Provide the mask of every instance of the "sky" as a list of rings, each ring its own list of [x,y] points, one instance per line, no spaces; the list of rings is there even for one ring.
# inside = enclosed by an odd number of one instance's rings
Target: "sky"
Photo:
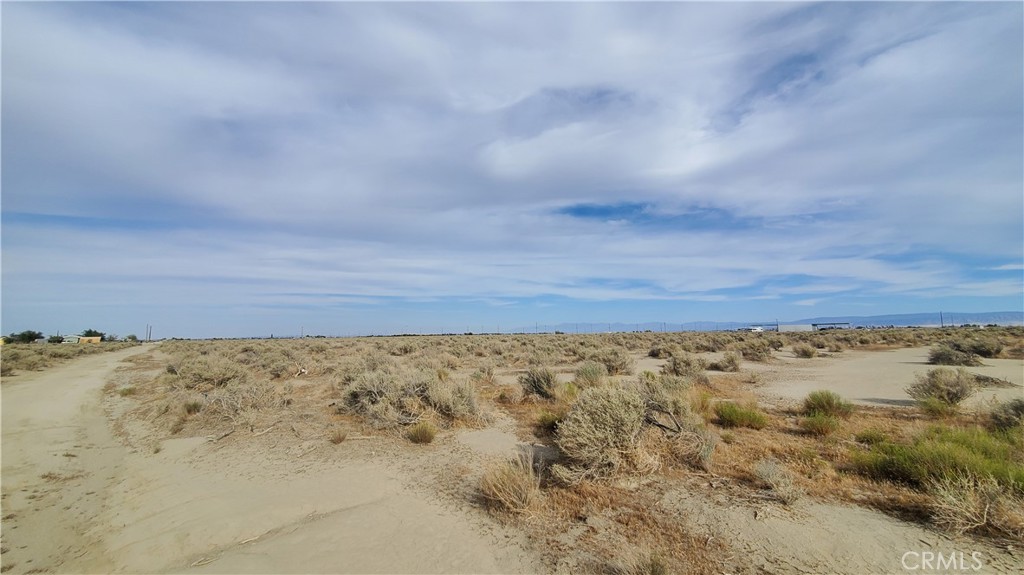
[[[815,316],[1024,310],[1024,3],[1004,3],[91,3],[2,3],[2,196],[2,332],[80,333],[84,329],[159,337],[226,337],[486,331],[565,322],[783,321]]]

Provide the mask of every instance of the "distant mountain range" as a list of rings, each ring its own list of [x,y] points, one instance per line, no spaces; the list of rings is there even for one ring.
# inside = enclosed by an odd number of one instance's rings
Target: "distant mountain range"
[[[897,314],[870,316],[837,316],[819,317],[777,322],[783,325],[817,324],[826,323],[849,323],[851,327],[918,326],[924,327],[937,326],[957,326],[967,324],[1013,326],[1024,326],[1024,312],[1014,311],[1002,311],[998,312],[942,312],[907,314]],[[767,327],[776,325],[776,321],[731,322],[695,321],[682,323],[676,322],[654,322],[632,323],[615,322],[597,323],[588,322],[551,324],[537,324],[533,326],[516,328],[510,331],[517,333],[551,332],[584,333],[646,331],[707,331],[732,330],[759,325]]]

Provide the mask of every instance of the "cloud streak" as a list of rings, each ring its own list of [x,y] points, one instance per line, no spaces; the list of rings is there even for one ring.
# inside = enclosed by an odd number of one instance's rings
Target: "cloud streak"
[[[49,303],[67,302],[70,282],[83,306],[129,301],[137,313],[164,302],[203,310],[218,301],[241,309],[280,305],[353,309],[413,301],[475,302],[511,316],[527,302],[579,301],[581,313],[594,313],[605,302],[665,302],[659,313],[703,309],[784,316],[808,305],[871,306],[885,313],[950,299],[967,308],[1020,308],[1022,251],[1024,126],[1021,6],[1012,4],[630,5],[609,4],[129,4],[5,5],[3,25],[3,329],[27,328]],[[455,306],[419,302],[423,312],[444,315]]]

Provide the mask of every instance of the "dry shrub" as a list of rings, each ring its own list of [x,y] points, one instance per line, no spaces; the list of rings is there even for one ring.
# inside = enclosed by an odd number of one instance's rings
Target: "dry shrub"
[[[552,472],[558,479],[571,484],[583,479],[609,476],[621,469],[630,469],[638,459],[637,450],[645,418],[645,407],[643,399],[635,389],[616,387],[595,387],[583,391],[559,426],[557,434],[557,444],[569,461],[569,467],[558,465],[552,467]]]
[[[533,394],[548,399],[554,398],[555,393],[555,388],[557,385],[557,380],[555,375],[550,369],[544,368],[531,368],[525,373],[519,376],[519,382],[527,394]]]
[[[702,374],[704,370],[708,367],[705,359],[682,352],[673,354],[662,368],[663,373],[678,376],[682,376],[687,377]]]
[[[615,555],[615,559],[606,566],[605,572],[611,575],[668,575],[671,571],[665,559],[659,555],[645,548],[630,547]]]
[[[475,389],[467,382],[457,382],[440,378],[436,375],[420,371],[377,371],[359,373],[346,391],[345,402],[350,409],[366,418],[374,427],[384,428],[415,423],[424,415],[431,412],[449,420],[461,420],[478,416],[480,412]]]
[[[941,527],[957,534],[978,531],[991,531],[1024,540],[1024,498],[1001,485],[991,476],[977,476],[967,473],[953,473],[928,482],[927,488],[932,497],[932,520]]]
[[[990,417],[991,426],[995,429],[1004,431],[1024,426],[1024,398],[1016,398],[998,405],[992,410]]]
[[[168,371],[173,372],[187,389],[206,389],[244,384],[247,380],[247,374],[244,368],[230,360],[219,356],[204,355],[197,357],[188,357],[168,366]]]
[[[532,451],[525,451],[516,458],[490,465],[481,478],[479,486],[482,495],[489,507],[517,514],[526,513],[540,496],[540,477],[535,468]]]
[[[668,452],[674,461],[699,469],[706,471],[710,470],[714,452],[718,442],[717,437],[709,430],[702,426],[691,426],[678,433],[667,436]]]
[[[737,345],[737,349],[745,360],[757,362],[766,362],[772,359],[772,350],[767,341],[759,339],[744,342]]]
[[[738,372],[740,369],[740,355],[731,351],[724,354],[721,360],[713,361],[708,364],[708,369],[713,371],[734,372]]]
[[[792,346],[792,350],[794,355],[799,358],[803,358],[807,359],[815,357],[817,354],[817,349],[814,347],[806,343],[799,343]]]
[[[770,488],[777,499],[784,504],[789,505],[795,502],[803,495],[803,491],[793,483],[793,477],[785,467],[773,459],[762,459],[755,465],[754,474]]]
[[[600,385],[608,375],[608,370],[604,364],[596,361],[588,360],[583,363],[576,369],[575,376],[575,381],[578,386],[583,387],[590,387]]]
[[[515,405],[521,403],[524,398],[524,388],[520,385],[507,385],[501,387],[497,397],[498,402],[510,405]]]
[[[342,429],[336,428],[330,433],[329,437],[329,441],[334,444],[339,444],[345,441],[347,437],[347,432]]]
[[[907,394],[921,404],[926,407],[929,401],[944,404],[951,407],[955,407],[975,393],[976,389],[976,380],[974,376],[962,368],[955,370],[948,368],[934,368],[924,375],[917,375],[916,383],[906,388]]]
[[[929,354],[929,358],[928,363],[936,365],[963,366],[978,366],[982,364],[979,356],[971,352],[958,349],[947,343],[942,343],[933,347]]]
[[[600,351],[591,359],[603,364],[607,371],[608,375],[627,375],[632,373],[635,365],[635,362],[627,350],[620,348],[609,348]]]

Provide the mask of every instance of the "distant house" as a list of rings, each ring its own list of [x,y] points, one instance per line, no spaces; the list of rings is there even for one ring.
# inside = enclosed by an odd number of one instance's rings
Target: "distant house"
[[[67,336],[63,336],[63,340],[62,343],[69,344],[75,344],[79,343],[79,341],[80,337],[78,336],[71,335]]]
[[[779,324],[779,331],[784,333],[787,332],[808,332],[815,331],[814,325],[808,324],[797,324],[789,325]]]
[[[90,343],[90,344],[94,343],[97,344],[102,342],[102,336],[89,337],[79,336],[78,339],[78,343],[83,344]]]

